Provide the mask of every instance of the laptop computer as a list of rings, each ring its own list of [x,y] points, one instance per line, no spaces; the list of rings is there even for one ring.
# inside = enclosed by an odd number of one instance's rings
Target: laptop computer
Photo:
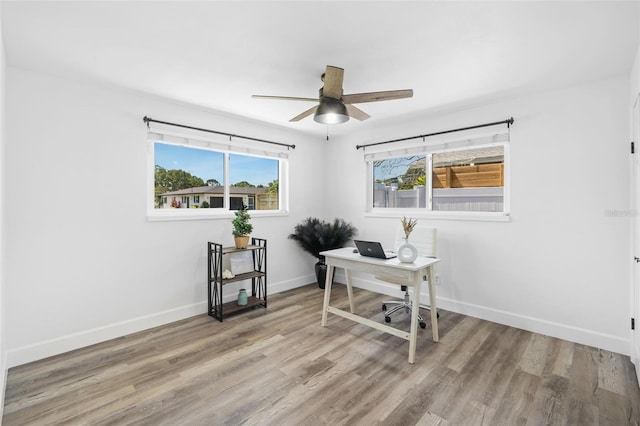
[[[385,251],[382,246],[380,242],[367,241],[357,240],[353,240],[357,248],[359,253],[363,256],[378,258],[383,259],[389,259],[397,257],[396,253],[389,251]]]

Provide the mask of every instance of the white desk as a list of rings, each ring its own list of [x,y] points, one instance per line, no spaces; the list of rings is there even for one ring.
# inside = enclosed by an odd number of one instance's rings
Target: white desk
[[[432,269],[434,264],[440,261],[436,258],[428,258],[419,256],[413,263],[401,263],[397,258],[386,260],[367,257],[353,252],[353,248],[342,248],[319,253],[326,258],[327,269],[321,326],[326,326],[328,312],[337,315],[394,335],[409,341],[409,353],[408,362],[414,364],[415,357],[417,336],[420,287],[423,280],[423,275],[427,277],[431,310],[432,333],[434,342],[439,341],[437,318],[436,297]],[[414,288],[410,331],[408,332],[359,316],[354,313],[353,296],[351,274],[353,270],[376,274],[400,276],[406,284]],[[329,306],[333,272],[336,267],[344,268],[350,308],[351,313]]]

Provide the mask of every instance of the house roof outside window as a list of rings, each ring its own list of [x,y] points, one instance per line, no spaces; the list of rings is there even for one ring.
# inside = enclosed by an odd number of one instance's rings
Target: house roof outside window
[[[224,194],[224,186],[199,186],[197,187],[188,188],[175,191],[171,191],[159,194],[163,196],[172,196],[176,195],[180,196],[184,195],[203,194]],[[236,195],[253,195],[266,193],[267,188],[263,187],[242,187],[230,186],[230,193]]]

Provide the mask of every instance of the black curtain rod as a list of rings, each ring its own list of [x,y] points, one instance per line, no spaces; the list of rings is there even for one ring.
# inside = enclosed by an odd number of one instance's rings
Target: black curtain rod
[[[227,136],[231,138],[238,138],[255,141],[277,145],[282,146],[289,148],[295,149],[295,145],[276,142],[261,139],[250,137],[227,133],[223,132],[200,128],[179,124],[163,121],[153,119],[149,117],[145,116],[142,121],[148,124],[147,125],[151,122],[173,126],[194,130],[206,132],[221,135]]]
[[[381,142],[372,143],[363,145],[356,145],[356,149],[364,148],[372,146],[404,141],[414,139],[424,138],[428,137],[467,130],[485,127],[502,124],[507,124],[508,127],[513,124],[514,120],[512,116],[506,120],[489,123],[482,124],[471,126],[455,129],[436,132],[433,133],[415,136],[397,139]]]

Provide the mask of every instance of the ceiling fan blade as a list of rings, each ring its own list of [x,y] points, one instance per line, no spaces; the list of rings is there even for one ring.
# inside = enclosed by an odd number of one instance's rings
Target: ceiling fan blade
[[[360,109],[352,105],[348,104],[345,104],[349,116],[358,120],[363,121],[369,118],[371,117],[366,113]]]
[[[280,100],[301,101],[317,102],[320,100],[316,98],[289,97],[283,96],[258,95],[253,95],[250,97],[257,99],[263,99]]]
[[[405,98],[409,98],[413,96],[413,89],[407,89],[405,90],[399,90],[365,93],[351,94],[342,96],[342,100],[347,104],[361,103],[382,101],[400,99]]]
[[[299,121],[304,118],[314,113],[318,107],[317,104],[316,106],[312,107],[298,115],[289,120],[291,122],[295,122]]]
[[[324,96],[335,99],[340,99],[342,95],[342,90],[344,71],[342,68],[327,65],[324,75],[323,80],[324,81],[323,94]]]

